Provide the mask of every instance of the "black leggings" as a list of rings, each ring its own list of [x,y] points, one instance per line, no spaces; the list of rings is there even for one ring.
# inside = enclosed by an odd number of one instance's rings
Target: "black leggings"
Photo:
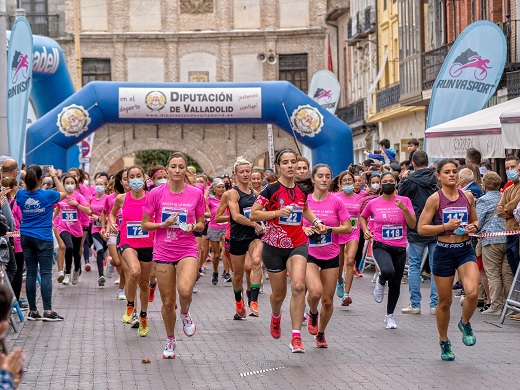
[[[391,246],[374,241],[373,246],[373,254],[380,271],[379,282],[382,286],[388,281],[388,291],[387,314],[393,314],[400,295],[401,282],[406,262],[406,248]]]
[[[362,232],[361,230],[360,238],[358,244],[358,248],[355,257],[356,264],[355,265],[358,270],[359,270],[362,257],[363,257],[363,252],[365,240]]]
[[[82,236],[78,237],[73,236],[68,232],[65,231],[59,234],[64,243],[66,247],[65,254],[65,274],[71,274],[72,262],[74,259],[74,270],[77,271],[81,270],[81,257],[80,252],[81,246]]]
[[[23,281],[24,258],[23,252],[16,252],[15,255],[17,269],[13,279],[12,284],[13,291],[17,300],[19,300]]]
[[[105,241],[101,236],[100,233],[92,233],[92,236],[95,249],[97,252],[97,262],[98,274],[99,276],[103,276],[104,255],[107,249],[107,245]]]

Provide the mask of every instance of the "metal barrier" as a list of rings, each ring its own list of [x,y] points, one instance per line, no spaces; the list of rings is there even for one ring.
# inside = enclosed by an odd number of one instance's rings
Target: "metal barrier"
[[[520,270],[520,266],[516,273],[505,304],[502,313],[500,321],[502,325],[508,312],[508,311],[512,311],[520,313],[520,282],[519,278]]]

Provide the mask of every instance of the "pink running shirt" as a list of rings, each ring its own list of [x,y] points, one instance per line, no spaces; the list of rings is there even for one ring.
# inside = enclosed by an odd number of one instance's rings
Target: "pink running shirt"
[[[72,206],[67,204],[67,201],[72,199],[77,201],[80,205],[88,207],[88,203],[84,197],[78,192],[74,192],[72,195],[64,199],[58,203],[59,211],[59,215],[58,228],[59,234],[65,231],[70,233],[73,237],[82,237],[83,233],[83,226],[80,219],[81,214],[88,216],[87,214],[80,212],[77,206]]]
[[[355,241],[359,241],[360,235],[360,230],[359,217],[361,213],[362,199],[361,190],[359,194],[352,193],[354,195],[350,197],[346,195],[344,191],[341,191],[334,194],[343,202],[346,207],[350,215],[350,221],[352,228],[352,232],[349,234],[339,234],[339,244],[341,245],[349,242],[353,240]]]
[[[146,248],[153,247],[154,234],[151,232],[142,230],[141,225],[144,206],[149,195],[149,193],[145,191],[145,195],[140,199],[134,199],[130,192],[126,193],[124,202],[122,207],[123,211],[123,218],[120,227],[120,247],[127,245],[133,248]]]
[[[104,194],[98,200],[97,196],[92,196],[90,200],[90,206],[92,211],[92,215],[100,218],[104,210],[106,201],[108,197],[108,195]],[[101,230],[101,221],[93,221],[92,224],[92,233],[99,233]]]

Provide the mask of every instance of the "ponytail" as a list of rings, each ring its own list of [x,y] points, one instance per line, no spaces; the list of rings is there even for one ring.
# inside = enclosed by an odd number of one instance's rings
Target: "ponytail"
[[[38,165],[34,164],[34,165],[29,166],[26,172],[25,178],[25,182],[27,190],[30,191],[36,191],[40,186],[40,181],[43,175],[41,167]]]

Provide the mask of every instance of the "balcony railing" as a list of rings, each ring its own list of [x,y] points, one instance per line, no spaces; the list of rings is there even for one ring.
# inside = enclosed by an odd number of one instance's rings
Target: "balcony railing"
[[[357,23],[357,29],[355,32],[355,38],[364,38],[368,35],[365,31],[364,11],[360,11],[356,13]]]
[[[372,6],[368,6],[364,11],[365,15],[364,20],[364,32],[368,34],[375,32],[376,28],[376,15]]]
[[[59,31],[59,15],[33,14],[28,14],[25,16],[29,23],[33,34],[38,35],[47,36],[52,38],[56,38],[60,36]],[[9,15],[9,19],[7,28],[11,29],[16,19],[16,15]]]
[[[506,74],[506,83],[508,95],[508,100],[515,98],[520,96],[520,70],[516,71],[508,72]]]
[[[365,119],[365,99],[361,99],[343,108],[337,110],[337,115],[339,119],[340,119],[352,127],[357,124],[362,124]]]
[[[353,32],[353,21],[350,17],[347,23],[347,39],[352,41],[354,33]]]
[[[378,90],[376,94],[376,103],[377,111],[380,111],[386,108],[399,104],[400,96],[400,83],[395,83],[385,88]]]
[[[451,44],[444,45],[436,49],[423,53],[422,63],[423,69],[423,90],[428,90],[432,88],[435,80],[441,68],[445,58],[449,51],[453,43],[449,43]]]

